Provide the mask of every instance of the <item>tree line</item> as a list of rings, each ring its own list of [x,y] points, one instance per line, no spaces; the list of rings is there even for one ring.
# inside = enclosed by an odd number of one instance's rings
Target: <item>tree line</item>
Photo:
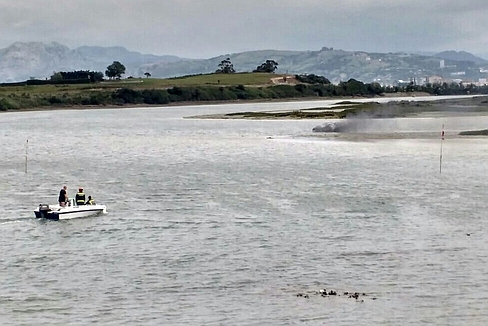
[[[51,76],[51,80],[63,80],[67,81],[80,79],[87,80],[90,82],[99,82],[104,80],[104,75],[102,72],[88,71],[75,71],[71,72],[58,72]],[[126,67],[118,61],[114,61],[113,63],[106,67],[105,75],[110,79],[120,79],[126,71]]]
[[[59,81],[78,80],[82,80],[86,82],[91,82],[93,83],[103,81],[103,74],[100,72],[84,70],[78,70],[80,71],[64,72],[58,72],[53,74],[50,79],[52,81]]]
[[[230,59],[231,58],[227,58],[223,60],[218,64],[218,68],[215,72],[215,73],[220,74],[228,74],[235,73],[236,71]],[[253,72],[255,72],[274,73],[278,67],[278,63],[274,60],[266,60],[265,62],[258,66],[257,67]]]
[[[148,89],[140,90],[128,88],[122,88],[115,90],[100,90],[74,94],[68,93],[49,95],[24,93],[19,95],[14,93],[0,99],[0,111],[12,110],[26,108],[56,106],[91,105],[101,106],[106,105],[117,105],[136,104],[159,105],[181,102],[189,102],[253,100],[264,100],[321,97],[346,97],[351,96],[374,97],[380,95],[397,92],[416,91],[426,92],[433,95],[472,94],[488,94],[488,86],[477,87],[472,85],[446,84],[437,84],[421,86],[415,85],[409,85],[405,87],[383,87],[377,83],[370,83],[366,84],[353,79],[335,85],[330,83],[326,78],[314,75],[298,75],[294,77],[303,81],[316,81],[312,83],[302,83],[295,85],[279,85],[260,87],[247,87],[243,85],[218,87],[212,86],[180,87],[174,87],[167,89]]]
[[[50,78],[51,81],[68,81],[82,80],[93,83],[100,82],[104,80],[104,74],[101,72],[79,70],[81,71],[63,72],[57,72],[53,74]],[[114,61],[113,63],[106,67],[105,75],[110,79],[120,79],[126,71],[126,67],[118,61]]]

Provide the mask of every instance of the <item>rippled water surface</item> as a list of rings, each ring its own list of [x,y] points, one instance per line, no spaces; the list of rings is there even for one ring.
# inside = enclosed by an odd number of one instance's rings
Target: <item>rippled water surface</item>
[[[182,119],[190,115],[249,110],[249,106],[225,106],[38,112],[0,114],[0,194],[3,202],[0,217],[0,325],[9,325],[354,325],[486,325],[488,318],[488,254],[487,226],[488,187],[488,139],[479,137],[463,138],[456,135],[459,130],[487,129],[488,116],[430,117],[365,121],[364,133],[344,135],[316,135],[310,130],[321,121],[263,121]],[[54,203],[63,184],[72,198],[78,186],[83,186],[86,193],[108,207],[108,215],[59,222],[36,220],[32,211],[39,203]],[[443,144],[443,170],[439,174],[440,128],[445,123],[446,139]],[[324,288],[337,291],[341,296],[323,298],[313,292]],[[342,295],[345,291],[366,293],[357,300]],[[25,174],[26,139],[29,170]],[[259,109],[275,108],[276,104],[259,105]],[[297,293],[309,294],[309,298],[297,297]],[[286,107],[305,105],[287,102]]]

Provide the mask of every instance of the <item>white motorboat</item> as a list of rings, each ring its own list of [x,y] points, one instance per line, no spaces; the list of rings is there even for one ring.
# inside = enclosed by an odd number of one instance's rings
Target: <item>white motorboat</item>
[[[64,207],[57,205],[40,204],[34,211],[36,218],[43,218],[55,220],[61,220],[79,218],[97,215],[100,214],[107,214],[106,206],[97,204],[93,205],[82,205],[76,206],[73,198],[68,205]]]

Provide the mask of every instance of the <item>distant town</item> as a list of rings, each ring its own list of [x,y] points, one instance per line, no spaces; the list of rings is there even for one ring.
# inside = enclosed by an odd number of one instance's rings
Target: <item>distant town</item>
[[[400,79],[394,83],[394,86],[406,86],[412,83],[415,85],[440,84],[447,83],[449,84],[454,83],[462,85],[468,85],[483,86],[488,85],[488,66],[476,68],[469,67],[468,69],[459,69],[457,64],[446,65],[446,61],[440,58],[439,63],[439,70],[441,70],[442,74],[423,76],[415,76],[404,80]],[[421,75],[420,71],[417,75]]]

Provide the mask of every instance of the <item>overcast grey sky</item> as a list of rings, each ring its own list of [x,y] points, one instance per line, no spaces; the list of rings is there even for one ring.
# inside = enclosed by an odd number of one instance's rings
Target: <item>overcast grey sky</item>
[[[83,45],[120,46],[143,53],[168,54],[194,58],[206,58],[219,55],[260,49],[303,50],[318,50],[324,46],[347,50],[360,50],[374,52],[462,50],[477,54],[488,52],[488,0],[240,0],[0,0],[0,49],[14,42],[40,41],[45,42],[56,41],[72,48]]]

